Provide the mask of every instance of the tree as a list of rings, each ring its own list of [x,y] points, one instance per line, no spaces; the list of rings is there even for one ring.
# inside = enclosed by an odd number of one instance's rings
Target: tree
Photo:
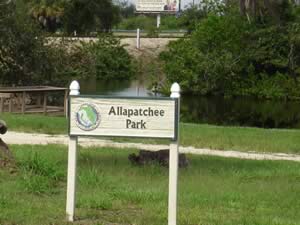
[[[285,21],[289,20],[292,4],[296,4],[293,1],[289,0],[279,0],[281,1],[275,0],[239,0],[239,7],[241,15],[246,16],[247,16],[249,22],[253,22],[251,21],[254,20],[263,22],[267,22],[271,21],[273,23],[282,23]]]
[[[72,33],[75,31],[78,33],[86,33],[91,31],[101,29],[99,30],[109,31],[113,25],[118,23],[120,19],[119,7],[114,5],[111,0],[73,0],[66,3],[64,14],[64,20],[63,20],[65,28],[68,33]]]
[[[45,45],[46,41],[43,34],[38,27],[26,13],[22,9],[22,1],[18,1],[15,3],[12,2],[6,5],[2,5],[1,8],[0,30],[2,31],[0,37],[0,85],[41,85],[50,83],[54,86],[53,80],[55,73],[58,69],[55,63],[56,56],[53,53],[52,47]],[[3,4],[5,0],[1,0]]]
[[[224,9],[224,5],[222,1],[216,0],[204,0],[198,5],[190,4],[182,13],[180,16],[179,22],[179,26],[186,27],[189,33],[190,33],[196,29],[196,25],[198,24],[200,20],[206,18],[209,13],[215,13],[219,14],[223,13]]]
[[[64,11],[65,0],[30,0],[27,4],[28,10],[30,15],[36,20],[37,20],[41,27],[50,32],[54,32],[59,28],[62,26],[62,18]]]
[[[127,0],[120,0],[118,4],[118,5],[120,8],[120,13],[122,17],[122,18],[126,18],[133,17],[135,14],[135,5],[133,3],[129,3],[129,1]]]
[[[189,38],[181,39],[169,45],[169,49],[160,55],[165,63],[164,68],[168,82],[180,82],[183,91],[209,95],[222,95],[226,96],[245,95],[254,96],[262,98],[299,98],[300,94],[300,58],[298,53],[300,49],[300,36],[299,13],[293,11],[288,4],[283,0],[279,8],[275,8],[281,23],[274,21],[272,15],[265,13],[261,19],[253,20],[249,15],[251,24],[244,15],[239,15],[236,4],[234,9],[226,9],[223,14],[210,14],[199,22]]]

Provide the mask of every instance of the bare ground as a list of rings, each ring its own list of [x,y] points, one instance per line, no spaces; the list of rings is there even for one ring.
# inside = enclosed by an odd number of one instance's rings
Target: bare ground
[[[189,147],[180,146],[179,151],[182,153],[186,153],[202,155],[208,155],[224,157],[236,158],[258,160],[280,160],[295,161],[300,162],[300,155],[289,154],[283,153],[265,153],[249,152],[214,150],[210,149]],[[69,139],[67,135],[52,135],[32,133],[26,133],[14,132],[10,131],[5,135],[3,136],[3,140],[8,144],[22,144],[39,145],[56,144],[60,144],[67,145]],[[116,142],[109,140],[105,140],[94,138],[84,138],[80,137],[78,142],[80,146],[87,147],[105,147],[128,148],[143,149],[148,150],[155,151],[168,148],[170,146],[164,145],[143,144],[139,143],[124,143]]]
[[[126,45],[125,47],[129,53],[135,57],[138,57],[142,55],[142,53],[147,54],[149,54],[153,56],[158,56],[159,53],[166,49],[167,45],[171,41],[177,40],[177,38],[141,38],[140,41],[140,47],[141,48],[137,49],[136,44],[136,38],[124,38],[120,40],[122,44]]]

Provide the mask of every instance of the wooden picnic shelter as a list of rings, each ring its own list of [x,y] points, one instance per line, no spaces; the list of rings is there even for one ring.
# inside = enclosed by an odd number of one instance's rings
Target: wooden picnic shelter
[[[52,112],[61,112],[66,113],[66,105],[68,93],[68,88],[48,86],[19,86],[17,87],[0,87],[0,113],[5,111],[9,112],[20,113],[24,114],[25,113],[42,113],[46,114]],[[47,103],[48,98],[51,94],[61,92],[64,98],[63,106],[49,106]]]

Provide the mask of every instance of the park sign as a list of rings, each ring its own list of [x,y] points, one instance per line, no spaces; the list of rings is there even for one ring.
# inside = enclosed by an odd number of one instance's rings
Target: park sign
[[[70,127],[69,132],[71,136],[100,136],[135,137],[167,138],[175,140],[177,137],[177,116],[178,99],[172,98],[129,98],[117,97],[117,98],[102,96],[87,96],[82,95],[78,96],[70,96]]]
[[[169,151],[169,182],[168,215],[168,225],[177,225],[177,187],[178,173],[179,131],[180,87],[176,82],[172,85],[170,98],[149,98],[127,97],[115,97],[92,95],[94,96],[80,95],[80,87],[78,81],[73,81],[70,85],[69,105],[68,109],[69,119],[69,136],[68,159],[66,213],[68,221],[73,222],[75,217],[76,193],[77,149],[79,136],[103,136],[136,137],[143,137],[166,138],[170,140]]]
[[[179,0],[136,0],[136,12],[147,13],[159,13],[163,12],[168,13],[176,13],[179,9]]]

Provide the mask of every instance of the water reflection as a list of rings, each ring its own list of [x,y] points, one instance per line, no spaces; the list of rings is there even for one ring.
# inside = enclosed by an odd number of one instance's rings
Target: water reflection
[[[181,98],[181,121],[187,122],[202,123],[221,125],[232,125],[249,126],[271,128],[300,128],[300,102],[292,101],[259,100],[250,98],[235,98],[225,99],[221,97],[184,96]],[[148,96],[155,95],[150,91],[148,91],[144,83],[137,81],[110,81],[82,80],[80,82],[82,94],[94,94],[120,96]]]
[[[102,95],[123,96],[149,96],[152,94],[151,91],[148,91],[145,84],[141,82],[135,80],[135,81],[102,81],[91,79],[89,80],[82,80],[80,81],[81,91],[82,94],[97,94]]]
[[[182,106],[181,108],[182,120],[188,122],[192,121],[196,123],[204,123],[222,125],[232,125],[249,126],[271,128],[300,128],[300,102],[291,101],[259,100],[251,98],[235,98],[225,99],[221,97],[210,97],[188,96],[182,96]]]

